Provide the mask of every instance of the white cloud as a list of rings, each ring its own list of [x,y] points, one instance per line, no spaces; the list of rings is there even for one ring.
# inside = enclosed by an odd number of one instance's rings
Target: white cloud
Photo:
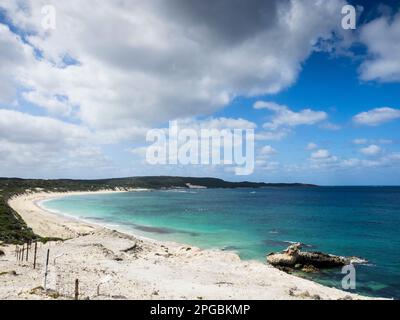
[[[400,110],[387,107],[380,108],[376,108],[369,111],[360,113],[353,117],[353,121],[358,124],[373,126],[375,126],[400,118]]]
[[[177,118],[189,128],[229,128],[256,129],[256,124],[245,119],[213,118],[197,121],[224,107],[237,96],[249,97],[277,93],[294,84],[306,60],[314,50],[320,50],[319,40],[331,40],[332,31],[340,32],[340,10],[344,1],[336,0],[325,2],[317,0],[281,1],[254,1],[244,7],[237,0],[219,1],[217,6],[208,2],[170,0],[167,5],[160,1],[57,1],[48,0],[26,1],[3,0],[0,5],[16,27],[20,28],[26,36],[24,41],[0,22],[0,103],[13,107],[20,93],[20,105],[30,102],[44,109],[39,112],[67,120],[61,121],[46,116],[36,117],[10,110],[0,110],[0,154],[1,172],[7,175],[25,165],[28,172],[38,164],[46,163],[56,169],[96,163],[109,167],[109,160],[102,150],[103,144],[117,143],[122,140],[135,141],[143,139],[149,127],[164,125],[167,120]],[[399,15],[391,21],[385,18],[371,22],[362,31],[362,40],[367,46],[371,57],[361,66],[361,78],[365,80],[396,81],[400,79],[398,40]],[[256,136],[259,141],[280,140],[288,136],[295,126],[319,124],[321,128],[336,130],[340,127],[327,121],[328,116],[325,112],[311,109],[293,110],[286,106],[260,101],[253,107],[272,111],[272,118]],[[324,149],[317,150],[317,145],[308,145],[307,150],[314,151],[310,158],[314,166],[367,167],[397,163],[399,154],[382,154],[372,160],[340,159]],[[386,107],[365,112],[353,117],[356,124],[377,125],[400,117],[400,110]],[[40,25],[42,4],[55,4],[57,12],[57,30],[45,32]],[[279,168],[278,162],[262,162],[258,163],[268,169]],[[68,56],[79,62],[69,66],[63,59]],[[384,143],[377,140],[365,140],[364,145]],[[143,148],[130,149],[136,155],[143,154]],[[44,55],[39,60],[35,56],[34,47]],[[235,10],[241,5],[244,10]]]
[[[323,129],[334,131],[337,131],[343,128],[340,125],[328,122],[327,122],[322,124],[319,126]]]
[[[331,154],[328,150],[324,149],[320,149],[312,153],[309,159],[311,162],[311,168],[316,169],[327,169],[337,167],[340,160],[337,156]]]
[[[355,167],[359,167],[361,165],[362,161],[362,160],[355,158],[351,158],[349,159],[344,159],[341,164],[341,166],[345,168],[349,167],[350,168]]]
[[[263,146],[260,151],[262,155],[268,156],[276,154],[277,152],[272,146],[268,145],[264,146]]]
[[[360,145],[365,144],[369,141],[366,139],[362,138],[358,138],[353,140],[353,144]]]
[[[277,161],[271,161],[264,159],[256,159],[255,164],[255,168],[256,170],[269,171],[275,171],[279,169],[280,167],[280,163]]]
[[[59,114],[65,116],[71,115],[72,108],[67,99],[63,99],[62,97],[53,96],[49,96],[45,93],[41,93],[38,91],[30,91],[28,92],[24,92],[22,95],[25,100],[42,107],[47,109],[50,113],[55,114]]]
[[[0,5],[15,25],[30,35],[26,37],[30,44],[42,52],[43,59],[24,65],[19,57],[26,46],[19,40],[13,45],[2,45],[2,52],[9,59],[3,65],[9,70],[2,79],[2,83],[9,83],[12,78],[19,86],[32,92],[25,98],[55,112],[68,113],[70,106],[76,106],[76,116],[84,123],[93,128],[112,128],[117,122],[119,127],[159,124],[169,119],[208,115],[228,104],[235,96],[252,96],[278,92],[294,83],[301,69],[302,64],[318,46],[318,39],[331,39],[333,29],[340,33],[340,11],[343,1],[337,0],[324,3],[318,0],[310,1],[253,1],[245,7],[238,1],[220,1],[214,6],[207,2],[170,0],[167,4],[160,1],[131,1],[127,2],[91,1],[20,1],[4,0]],[[57,29],[49,32],[42,29],[40,9],[45,4],[54,4],[57,14]],[[15,86],[3,87],[1,95],[10,99]],[[69,65],[63,60],[67,55],[80,63]],[[55,101],[53,97],[65,97],[66,106]],[[43,102],[43,98],[50,98],[52,102]]]
[[[320,149],[312,153],[309,159],[311,162],[311,168],[314,169],[327,169],[337,167],[340,160],[337,156],[331,155],[331,153],[326,149]]]
[[[232,118],[220,117],[218,118],[212,117],[204,119],[199,120],[195,118],[178,119],[174,121],[174,125],[177,125],[178,133],[179,135],[179,131],[187,129],[194,130],[198,139],[198,142],[201,143],[201,139],[209,140],[209,136],[202,136],[202,130],[217,130],[221,131],[226,130],[232,133],[236,130],[243,130],[243,137],[248,138],[247,134],[245,130],[252,130],[256,129],[257,125],[250,121],[240,118]],[[137,156],[144,157],[146,153],[145,151],[148,146],[141,146],[133,148],[128,148],[129,152]],[[160,127],[158,128],[152,128],[160,130],[165,133],[167,138],[169,134],[169,127]],[[224,140],[223,143],[227,146],[229,140]],[[241,143],[240,141],[232,140],[231,143]],[[179,141],[179,143],[183,143],[187,141]],[[219,152],[219,149],[213,151]]]
[[[389,139],[379,139],[378,142],[380,144],[392,144],[393,142],[393,140]]]
[[[361,79],[366,80],[376,80],[382,82],[395,82],[400,81],[400,12],[396,16],[392,17],[386,16],[375,19],[363,26],[361,30],[360,39],[367,47],[370,58],[363,63],[360,69],[361,75]]]
[[[287,126],[291,127],[301,125],[312,125],[327,119],[327,115],[326,112],[320,111],[314,111],[310,109],[305,109],[298,112],[292,111],[286,106],[282,105],[272,102],[261,101],[257,101],[254,105],[254,109],[266,109],[274,112],[275,113],[271,121],[264,124],[264,128],[274,130],[278,128],[283,126]]]
[[[175,119],[179,129],[193,129],[199,131],[203,129],[213,130],[211,129],[223,130],[225,129],[230,130],[238,129],[240,130],[253,129],[253,130],[257,128],[257,126],[254,122],[241,118],[214,117],[210,117],[202,119],[194,118]],[[163,130],[167,130],[167,128],[163,128]]]
[[[372,159],[346,158],[340,157],[333,155],[326,149],[320,149],[312,153],[309,159],[310,163],[308,168],[319,170],[336,170],[359,169],[358,170],[382,167],[392,167],[400,165],[400,152],[394,152],[386,154],[383,154],[382,149],[376,145],[371,145],[359,151],[369,156],[377,156]],[[308,166],[301,166],[302,170],[306,170]]]
[[[100,169],[111,165],[111,160],[103,154],[100,147],[95,145],[99,140],[94,133],[83,127],[47,117],[34,116],[11,110],[0,109],[0,176],[20,175],[23,172],[32,178],[33,173],[38,171],[47,176],[51,174],[56,174],[62,177],[67,172],[67,168],[73,167],[78,168],[83,167],[87,167]]]
[[[71,144],[86,140],[93,134],[87,129],[80,126],[63,122],[52,118],[35,116],[11,110],[0,109],[0,137],[9,141],[20,143],[31,143],[35,144],[46,143],[50,143],[56,146],[59,144]]]
[[[311,159],[326,159],[330,157],[331,157],[330,152],[328,150],[324,149],[319,149],[311,154]]]
[[[354,168],[359,169],[377,167],[389,167],[399,165],[400,161],[400,153],[396,152],[392,153],[390,153],[373,160],[365,159],[359,159],[355,158],[347,159],[343,160],[338,163],[338,167],[349,168]]]
[[[243,130],[248,129],[256,129],[257,125],[253,122],[240,118],[230,118],[222,117],[216,118],[212,117],[204,120],[195,120],[191,119],[186,125],[187,127],[190,123],[192,127],[197,124],[201,126],[200,127],[208,129],[216,129],[220,130],[227,129],[233,130],[234,129],[239,129]]]
[[[256,101],[253,106],[253,108],[257,110],[264,109],[274,110],[279,110],[282,106],[274,102],[262,101]]]
[[[317,148],[318,146],[318,145],[312,142],[311,142],[306,146],[306,150],[313,150]]]
[[[379,146],[375,145],[370,145],[368,146],[360,149],[360,152],[366,155],[371,156],[376,155],[381,152],[381,148]]]
[[[0,84],[0,103],[4,103],[9,104],[13,103],[16,98],[16,96],[18,85],[18,80],[16,75],[26,68],[28,68],[30,64],[34,62],[32,48],[22,43],[20,38],[11,32],[8,27],[0,23]]]
[[[400,161],[400,152],[394,152],[396,153],[392,153],[387,156],[388,159],[395,161]]]
[[[290,134],[290,130],[286,129],[282,129],[278,131],[262,131],[255,134],[255,140],[262,141],[279,141],[285,138]]]
[[[387,139],[371,139],[371,140],[363,138],[357,138],[359,139],[355,139],[351,142],[356,145],[361,145],[369,143],[372,144],[392,144],[393,142],[393,140]]]

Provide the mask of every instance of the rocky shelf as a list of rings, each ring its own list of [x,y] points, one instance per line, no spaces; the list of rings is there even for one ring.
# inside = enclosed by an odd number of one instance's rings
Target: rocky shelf
[[[327,253],[311,251],[312,252],[301,251],[302,247],[301,243],[297,243],[291,245],[286,249],[284,251],[267,255],[267,262],[276,267],[285,271],[300,270],[304,272],[319,272],[320,269],[340,267],[350,264],[362,263],[366,263],[366,261],[357,257],[345,257],[328,254]]]

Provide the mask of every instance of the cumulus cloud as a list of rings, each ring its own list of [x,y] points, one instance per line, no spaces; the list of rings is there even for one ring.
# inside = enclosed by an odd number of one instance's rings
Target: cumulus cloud
[[[390,154],[386,157],[389,159],[393,161],[400,161],[400,152],[395,152]]]
[[[289,135],[291,131],[285,128],[284,129],[280,129],[278,132],[277,130],[271,131],[261,131],[255,134],[255,139],[261,141],[277,141],[281,140],[285,138]]]
[[[381,155],[372,159],[346,158],[342,158],[337,156],[332,155],[327,151],[319,152],[310,157],[310,168],[314,169],[331,170],[342,170],[355,169],[359,170],[372,168],[385,167],[392,167],[400,165],[400,152],[392,152],[387,154],[381,154],[382,153],[380,149],[375,155]],[[306,166],[301,167],[303,170],[307,168]],[[371,150],[375,151],[375,148],[371,148]]]
[[[0,23],[0,80],[1,84],[0,89],[0,103],[8,104],[13,103],[16,98],[16,96],[18,85],[18,74],[24,70],[24,68],[28,68],[30,64],[34,62],[33,55],[33,51],[31,47],[23,44],[20,38],[10,31],[9,27]]]
[[[331,156],[329,151],[325,149],[319,149],[311,154],[311,159],[326,159],[330,157]]]
[[[375,145],[370,145],[368,146],[360,149],[360,152],[366,155],[371,156],[377,155],[377,154],[381,152],[381,148],[379,146]]]
[[[280,167],[280,163],[277,161],[271,161],[264,159],[256,159],[255,164],[255,168],[256,170],[269,171],[275,171],[279,169]]]
[[[388,107],[383,107],[381,108],[376,108],[369,111],[363,112],[358,114],[353,117],[353,121],[358,124],[372,126],[376,126],[390,121],[395,120],[400,118],[400,110]]]
[[[353,144],[360,145],[365,144],[369,141],[366,139],[362,138],[358,138],[353,140]]]
[[[313,150],[317,148],[318,146],[318,145],[312,142],[311,142],[307,144],[306,149],[307,150]]]
[[[382,82],[395,82],[400,81],[400,13],[399,13],[393,17],[385,16],[373,20],[362,27],[360,37],[361,41],[367,46],[370,57],[360,67],[361,79],[366,80],[374,80]]]
[[[340,125],[328,122],[325,123],[321,124],[320,127],[324,129],[333,131],[337,131],[343,128]]]
[[[389,139],[378,139],[377,142],[381,144],[392,144],[393,142],[393,140]]]
[[[340,161],[339,160],[335,167],[343,168],[362,169],[366,168],[387,167],[391,167],[396,166],[400,164],[400,153],[396,152],[393,152],[374,159],[373,160],[369,159],[357,159],[359,158],[344,159]]]
[[[170,125],[177,126],[178,134],[184,130],[190,129],[195,133],[199,143],[200,143],[202,139],[208,140],[209,138],[206,133],[204,137],[202,134],[202,130],[210,131],[209,133],[214,130],[217,135],[225,133],[224,131],[232,133],[236,130],[243,130],[243,137],[247,138],[245,130],[252,130],[256,129],[257,125],[250,121],[240,118],[213,117],[209,117],[201,120],[193,118],[178,119],[168,124]],[[145,154],[146,147],[141,146],[128,150],[133,154],[141,156],[144,156]],[[169,136],[169,132],[170,126],[166,127],[158,127],[152,128],[164,133],[167,138]],[[179,141],[179,143],[184,143],[187,141]],[[227,143],[227,140],[224,140],[224,143]],[[233,139],[231,142],[233,143]]]
[[[23,143],[32,143],[36,144],[45,143],[51,143],[55,146],[64,144],[65,143],[76,143],[80,141],[88,140],[91,134],[89,130],[80,126],[63,122],[52,118],[35,116],[29,115],[24,113],[11,110],[0,109],[0,137],[12,142]]]
[[[32,173],[38,169],[42,170],[42,174],[57,174],[61,176],[66,170],[74,164],[75,169],[81,167],[95,167],[100,168],[111,165],[111,160],[103,154],[100,147],[96,145],[96,136],[86,128],[47,117],[34,116],[11,110],[0,109],[0,175],[7,176],[21,172]]]
[[[67,116],[71,114],[72,108],[67,98],[59,96],[49,96],[45,93],[42,93],[38,91],[29,91],[22,94],[22,95],[25,100],[34,104],[41,107],[45,108],[52,114],[57,114]]]
[[[19,1],[4,0],[1,5],[10,20],[27,34],[26,41],[41,53],[43,58],[18,71],[12,67],[7,79],[14,78],[21,87],[28,88],[31,93],[24,96],[30,101],[57,112],[70,112],[70,106],[76,106],[76,116],[84,123],[96,128],[109,128],[116,125],[125,126],[141,124],[153,125],[174,118],[190,117],[209,114],[226,105],[236,96],[251,96],[278,92],[294,83],[301,69],[301,64],[318,46],[319,40],[331,38],[333,29],[340,33],[340,11],[343,1],[337,0],[326,3],[319,1],[251,1],[245,5],[240,1],[221,0],[212,2],[170,0],[167,4],[162,1],[131,1],[127,2],[95,1]],[[46,31],[41,26],[41,6],[53,4],[57,11],[56,30]],[[21,44],[20,40],[14,46],[2,46],[2,54],[18,57]],[[12,88],[3,88],[3,96],[12,97]],[[13,63],[20,65],[19,59],[13,59]],[[43,98],[50,98],[51,102],[43,102]],[[61,102],[57,97],[65,97]]]
[[[272,146],[268,145],[264,146],[263,146],[260,151],[262,155],[268,156],[276,154],[277,152]]]
[[[392,144],[393,142],[393,140],[389,139],[373,139],[357,138],[352,141],[353,144],[357,145],[361,145],[369,143],[374,144]]]
[[[254,105],[254,109],[266,109],[272,111],[274,114],[270,122],[268,122],[263,125],[264,128],[274,130],[284,126],[292,127],[302,125],[312,125],[327,119],[328,116],[326,112],[322,111],[316,111],[309,109],[305,109],[298,112],[293,111],[289,107],[272,102],[262,101],[257,101]]]
[[[238,97],[252,97],[278,93],[295,83],[305,61],[316,50],[324,50],[320,42],[332,40],[332,34],[344,32],[340,27],[342,0],[322,1],[318,0],[280,1],[253,0],[245,4],[238,0],[197,1],[193,0],[147,1],[102,1],[2,0],[0,10],[8,17],[0,24],[0,103],[10,109],[19,105],[20,110],[33,110],[32,104],[42,109],[37,113],[48,115],[40,117],[9,110],[0,109],[0,159],[3,175],[9,174],[12,167],[27,166],[27,172],[41,162],[58,169],[87,164],[111,165],[101,146],[122,141],[143,141],[149,127],[164,127],[168,120],[177,119],[188,128],[223,128],[258,129],[256,123],[240,118],[209,117]],[[372,22],[362,29],[362,41],[367,45],[370,56],[360,69],[363,80],[399,81],[398,54],[398,15],[391,20],[384,18]],[[327,122],[327,112],[309,109],[297,110],[271,102],[259,101],[253,107],[268,110],[272,118],[255,134],[258,141],[278,141],[291,134],[296,126],[317,124],[322,128],[333,130],[339,129],[338,125]],[[355,159],[341,160],[324,149],[309,145],[307,150],[314,151],[310,158],[315,165],[363,165],[385,164],[397,161],[396,154],[365,160]],[[399,110],[385,107],[355,115],[354,122],[367,125],[377,125],[400,117]],[[41,26],[41,7],[53,3],[57,13],[56,30],[44,30]],[[269,169],[279,168],[279,163],[258,160],[260,166]],[[143,146],[131,151],[136,155],[143,154]],[[11,22],[14,27],[10,29],[4,21]],[[265,148],[264,152],[272,154],[272,148]]]
[[[365,147],[366,150],[363,153],[369,156],[374,156],[374,158],[363,159],[354,157],[352,158],[347,158],[334,155],[327,149],[319,149],[311,153],[309,159],[309,163],[299,164],[290,164],[282,167],[286,172],[298,171],[302,171],[311,169],[316,170],[347,170],[352,169],[361,170],[374,168],[393,167],[400,165],[400,152],[394,152],[384,153],[382,149],[378,146],[372,146]]]
[[[309,159],[311,162],[311,168],[315,169],[319,169],[330,168],[337,166],[339,161],[340,161],[338,157],[330,153],[329,150],[325,149],[318,149],[318,150],[312,153]]]
[[[173,120],[177,123],[178,129],[194,129],[200,133],[200,129],[206,129],[210,130],[214,129],[219,130],[232,130],[236,129],[240,130],[253,129],[253,130],[257,128],[257,126],[254,122],[241,118],[215,117],[208,117],[203,119],[193,118],[186,118]],[[166,127],[159,127],[157,128],[165,131],[169,129]]]

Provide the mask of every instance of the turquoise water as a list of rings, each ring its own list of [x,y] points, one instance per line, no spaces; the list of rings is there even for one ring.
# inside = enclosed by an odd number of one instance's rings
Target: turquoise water
[[[357,289],[352,291],[368,295],[400,298],[400,187],[319,187],[315,188],[218,189],[145,191],[139,192],[70,196],[44,202],[44,207],[77,217],[107,225],[116,229],[132,231],[137,234],[161,240],[170,240],[194,245],[204,248],[217,248],[236,251],[243,259],[255,259],[264,261],[267,253],[284,249],[292,242],[297,241],[304,243],[310,249],[348,256],[358,256],[368,260],[369,264],[357,266]],[[340,288],[342,276],[339,268],[316,275],[302,275],[324,284]]]

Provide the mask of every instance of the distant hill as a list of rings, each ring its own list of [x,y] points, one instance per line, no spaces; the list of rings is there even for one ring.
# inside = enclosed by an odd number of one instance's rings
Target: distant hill
[[[169,188],[187,188],[189,183],[191,185],[203,186],[209,188],[249,188],[272,187],[293,187],[316,186],[311,184],[291,183],[261,183],[245,181],[241,182],[231,182],[216,178],[202,177],[188,177],[166,176],[144,176],[140,177],[134,177],[88,180],[58,179],[54,180],[32,179],[6,178],[0,178],[0,189],[9,190],[33,188],[42,188],[50,191],[56,189],[60,191],[63,190],[69,191],[76,190],[96,190],[110,188],[150,188],[154,189]]]
[[[25,193],[27,190],[34,191],[62,192],[73,191],[93,191],[107,189],[118,189],[147,188],[151,189],[201,187],[214,188],[255,188],[272,187],[276,188],[285,187],[314,187],[316,185],[295,183],[260,183],[244,181],[242,182],[230,182],[215,178],[178,177],[170,176],[147,176],[142,177],[133,177],[108,179],[86,180],[58,179],[53,180],[37,179],[0,178],[0,241],[8,243],[22,243],[34,239],[40,239],[26,224],[20,216],[8,205],[7,201],[12,195]]]

